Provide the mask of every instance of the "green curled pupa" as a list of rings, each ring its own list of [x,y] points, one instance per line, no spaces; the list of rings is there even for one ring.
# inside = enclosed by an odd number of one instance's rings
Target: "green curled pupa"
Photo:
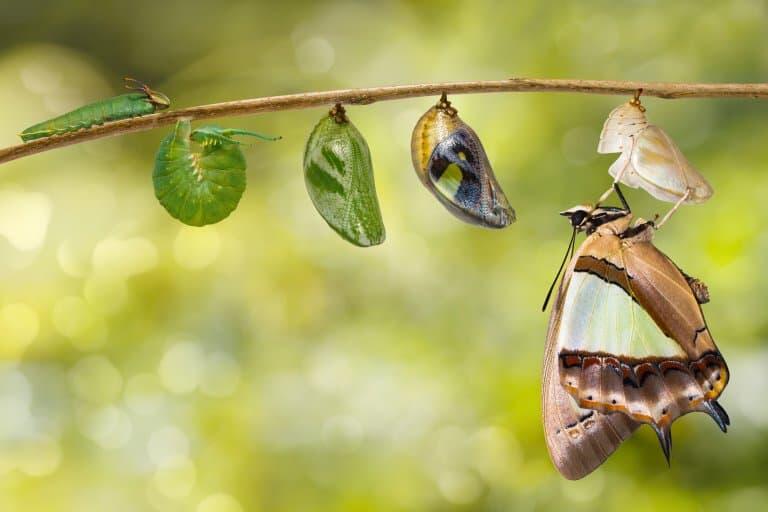
[[[281,138],[267,136],[246,130],[221,128],[216,126],[205,126],[192,131],[190,120],[179,120],[173,131],[162,141],[156,156],[153,180],[156,197],[170,215],[188,225],[202,226],[219,222],[231,214],[237,206],[246,187],[246,160],[239,146],[243,144],[231,137],[241,135],[250,136],[263,141],[272,141]]]
[[[369,148],[363,136],[349,120],[342,105],[336,105],[314,128],[306,144],[303,164],[306,187],[314,206],[326,222],[344,239],[357,246],[366,247],[381,244],[385,239],[385,230],[377,197]]]

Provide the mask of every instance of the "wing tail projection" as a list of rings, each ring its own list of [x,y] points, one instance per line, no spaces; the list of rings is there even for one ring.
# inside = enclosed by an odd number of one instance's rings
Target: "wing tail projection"
[[[676,419],[691,412],[706,412],[724,433],[729,425],[728,415],[717,400],[729,381],[728,368],[710,333],[700,307],[708,296],[705,285],[685,276],[672,261],[651,244],[652,230],[649,224],[631,229],[625,220],[621,225],[606,224],[596,229],[581,246],[568,267],[551,316],[545,357],[543,404],[546,436],[553,462],[566,478],[580,478],[597,467],[641,424],[647,423],[655,430],[667,461],[671,450],[671,426]]]

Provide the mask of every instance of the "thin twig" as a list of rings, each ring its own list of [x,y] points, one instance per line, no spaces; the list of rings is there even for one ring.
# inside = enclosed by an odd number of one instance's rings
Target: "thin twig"
[[[753,98],[768,99],[768,83],[740,84],[711,84],[587,80],[510,78],[505,80],[458,82],[392,86],[304,93],[242,100],[192,107],[113,122],[67,134],[41,139],[0,150],[0,164],[49,150],[100,138],[153,129],[171,124],[181,118],[190,118],[194,120],[245,115],[276,111],[293,110],[340,104],[365,105],[380,101],[437,95],[443,92],[453,94],[502,92],[563,92],[595,94],[631,95],[639,89],[643,89],[643,95],[669,99],[684,98]]]

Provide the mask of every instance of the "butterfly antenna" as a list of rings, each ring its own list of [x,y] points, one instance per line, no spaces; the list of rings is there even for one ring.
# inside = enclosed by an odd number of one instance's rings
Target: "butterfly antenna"
[[[573,252],[575,245],[575,241],[577,230],[575,226],[573,229],[572,235],[567,248],[563,259],[555,277],[546,295],[546,297],[542,307],[542,311],[545,311],[552,294],[555,286],[557,283],[565,264],[570,258]]]

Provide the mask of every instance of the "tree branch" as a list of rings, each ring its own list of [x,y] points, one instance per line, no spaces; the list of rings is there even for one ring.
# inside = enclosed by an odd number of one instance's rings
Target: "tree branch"
[[[561,92],[597,94],[631,95],[638,89],[643,88],[643,95],[668,99],[687,98],[711,98],[715,97],[768,99],[768,83],[740,84],[736,83],[728,84],[677,83],[622,81],[511,78],[505,80],[458,82],[393,86],[304,93],[242,100],[191,107],[113,122],[66,134],[37,140],[0,150],[0,164],[53,149],[105,137],[149,130],[172,124],[180,118],[188,118],[195,120],[245,115],[276,111],[293,110],[332,105],[337,103],[363,105],[381,101],[437,95],[441,93],[456,94],[502,92]]]

